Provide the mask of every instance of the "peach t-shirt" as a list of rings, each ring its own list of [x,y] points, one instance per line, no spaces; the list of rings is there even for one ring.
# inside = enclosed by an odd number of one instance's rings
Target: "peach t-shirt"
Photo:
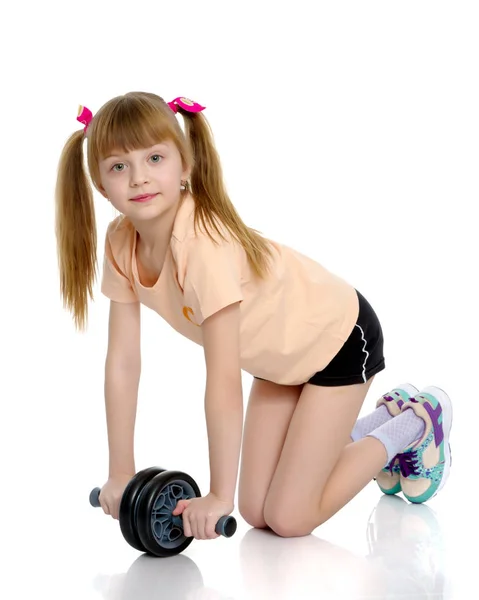
[[[196,343],[202,345],[202,323],[207,318],[228,305],[241,301],[240,352],[242,369],[255,376],[281,384],[293,385],[303,383],[326,366],[341,348],[355,326],[360,308],[355,288],[313,260],[286,246],[270,240],[273,247],[272,269],[264,281],[254,278],[243,249],[224,229],[229,241],[224,241],[216,235],[219,245],[215,245],[199,226],[196,235],[193,227],[194,199],[187,195],[179,208],[175,220],[171,240],[160,276],[152,288],[140,284],[136,260],[136,232],[131,222],[124,216],[119,216],[110,223],[107,230],[101,291],[106,297],[118,302],[139,302],[155,311],[180,333]]]

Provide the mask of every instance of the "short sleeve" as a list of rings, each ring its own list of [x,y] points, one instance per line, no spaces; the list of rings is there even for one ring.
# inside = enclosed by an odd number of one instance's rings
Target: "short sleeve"
[[[112,242],[111,229],[111,225],[108,229],[105,240],[102,281],[101,284],[101,292],[108,298],[116,302],[129,303],[138,302],[138,298],[129,279],[119,266],[118,255],[121,251],[126,256],[129,246],[125,235],[120,235],[125,232],[115,232],[115,238]],[[117,259],[114,258],[116,253]]]
[[[236,302],[241,302],[243,298],[241,283],[241,256],[239,246],[231,241],[225,241],[221,239],[216,244],[205,234],[188,240],[186,252],[185,276],[183,286],[185,306],[192,310],[195,324],[201,325],[206,319],[220,310]]]

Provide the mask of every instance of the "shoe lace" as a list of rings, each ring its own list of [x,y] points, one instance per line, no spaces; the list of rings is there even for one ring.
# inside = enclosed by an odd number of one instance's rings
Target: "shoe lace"
[[[397,459],[401,473],[403,477],[407,477],[412,475],[416,476],[420,474],[418,463],[418,456],[416,451],[401,453],[396,455],[390,464],[390,469],[392,474],[393,465]]]

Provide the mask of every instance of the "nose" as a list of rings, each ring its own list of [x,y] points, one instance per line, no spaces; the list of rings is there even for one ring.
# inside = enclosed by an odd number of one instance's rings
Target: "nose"
[[[130,180],[132,186],[135,187],[141,186],[149,182],[150,179],[146,167],[133,167],[132,165],[130,172],[131,173]]]

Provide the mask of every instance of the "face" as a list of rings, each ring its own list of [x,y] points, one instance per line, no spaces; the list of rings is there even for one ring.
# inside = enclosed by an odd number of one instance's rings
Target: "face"
[[[189,173],[183,169],[181,157],[174,143],[167,141],[148,148],[132,151],[128,153],[114,152],[100,163],[100,173],[102,185],[102,193],[118,211],[134,220],[150,219],[159,216],[178,202],[180,197],[181,180],[187,179]],[[142,195],[152,195],[143,200],[134,198]]]

